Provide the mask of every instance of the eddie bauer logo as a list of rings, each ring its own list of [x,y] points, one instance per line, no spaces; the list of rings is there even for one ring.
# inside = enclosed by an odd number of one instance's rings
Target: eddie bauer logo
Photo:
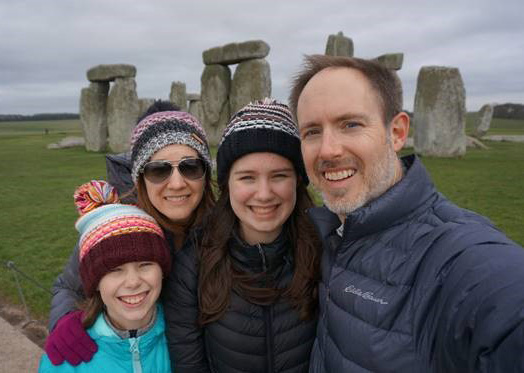
[[[381,298],[379,298],[375,297],[373,292],[366,291],[366,292],[362,291],[361,289],[357,288],[353,285],[352,285],[345,287],[344,292],[353,294],[358,296],[365,300],[369,300],[383,305],[385,305],[389,303]]]

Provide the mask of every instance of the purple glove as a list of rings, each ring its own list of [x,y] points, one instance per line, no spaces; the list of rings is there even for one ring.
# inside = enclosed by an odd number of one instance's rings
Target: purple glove
[[[83,311],[74,311],[63,316],[57,323],[55,327],[47,338],[44,349],[53,365],[59,365],[66,361],[75,367],[83,361],[86,362],[90,361],[94,354],[98,349],[96,344],[87,333],[82,324]]]

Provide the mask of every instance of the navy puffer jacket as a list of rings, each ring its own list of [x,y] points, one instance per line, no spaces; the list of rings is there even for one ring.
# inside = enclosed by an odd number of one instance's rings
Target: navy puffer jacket
[[[324,245],[320,291],[320,317],[310,368],[312,372],[524,372],[524,250],[499,231],[485,218],[456,206],[437,192],[421,162],[412,155],[403,159],[407,172],[402,180],[377,199],[346,217],[342,238],[335,233],[341,221],[325,208],[313,209],[310,213],[318,228]]]
[[[317,320],[304,321],[300,319],[297,312],[286,299],[281,298],[272,305],[262,306],[248,302],[232,291],[229,308],[221,319],[199,328],[197,322],[199,312],[198,305],[198,261],[195,250],[196,242],[185,247],[176,254],[164,301],[167,326],[166,331],[171,358],[176,367],[176,372],[223,372],[232,373],[241,372],[266,373],[281,372],[291,373],[308,371],[310,354],[315,336]],[[292,279],[294,266],[291,248],[283,233],[273,244],[248,245],[236,237],[230,239],[229,247],[232,263],[238,270],[249,273],[258,273],[265,272],[276,281],[277,287],[282,288],[288,285]]]

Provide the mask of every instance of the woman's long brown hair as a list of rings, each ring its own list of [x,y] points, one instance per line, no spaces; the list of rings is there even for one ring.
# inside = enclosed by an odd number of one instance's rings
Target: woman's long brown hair
[[[320,242],[313,227],[306,214],[306,209],[313,206],[312,200],[303,182],[298,177],[297,184],[297,201],[294,209],[284,226],[287,232],[292,249],[294,268],[293,277],[288,287],[284,289],[280,289],[273,287],[264,288],[258,287],[254,284],[258,277],[244,273],[240,273],[232,267],[227,245],[238,220],[231,207],[227,182],[219,186],[221,194],[214,209],[204,223],[204,235],[200,250],[199,295],[200,312],[199,319],[200,324],[204,325],[220,319],[227,310],[230,302],[230,295],[232,290],[250,302],[257,304],[270,304],[276,301],[281,296],[287,299],[297,311],[302,320],[310,319],[315,316],[317,309],[320,246]]]

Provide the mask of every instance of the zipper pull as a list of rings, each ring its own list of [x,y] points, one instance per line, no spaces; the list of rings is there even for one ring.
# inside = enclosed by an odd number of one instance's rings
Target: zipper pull
[[[260,255],[262,259],[262,264],[264,273],[265,272],[267,272],[267,266],[266,257],[264,251],[261,246],[260,243],[257,243],[257,247]]]

